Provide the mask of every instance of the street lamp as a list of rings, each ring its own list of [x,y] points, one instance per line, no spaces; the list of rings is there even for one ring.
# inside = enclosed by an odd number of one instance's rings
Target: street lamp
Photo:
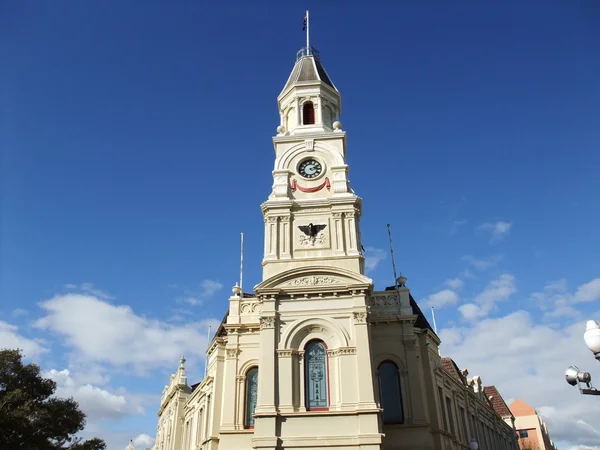
[[[589,372],[580,371],[577,366],[569,366],[565,372],[565,376],[567,383],[573,386],[578,386],[581,393],[591,395],[600,395],[600,391],[593,387],[591,383],[592,376]],[[600,326],[596,320],[588,320],[586,326],[586,330],[584,334],[584,340],[587,346],[594,355],[597,360],[600,361]],[[587,387],[583,388],[579,384],[584,383]]]
[[[584,334],[584,339],[587,346],[592,353],[594,353],[596,359],[600,361],[600,326],[597,321],[593,320],[588,320],[586,326],[586,330]]]
[[[469,450],[478,450],[479,448],[479,446],[476,440],[473,439],[469,441],[468,446]]]

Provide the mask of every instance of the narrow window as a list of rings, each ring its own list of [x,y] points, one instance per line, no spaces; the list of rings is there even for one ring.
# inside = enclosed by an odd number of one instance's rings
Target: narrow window
[[[328,378],[327,357],[326,348],[322,341],[310,341],[305,348],[305,364],[306,370],[305,375],[306,397],[306,405],[307,409],[312,410],[327,409],[329,405]]]
[[[305,125],[314,124],[315,122],[315,115],[314,106],[312,102],[308,101],[303,104],[303,111],[302,109],[303,117],[303,124]]]
[[[257,401],[258,377],[258,367],[253,367],[246,372],[245,391],[245,419],[244,426],[247,428],[254,428],[254,412],[256,407]]]
[[[455,431],[454,422],[453,412],[452,401],[450,397],[446,397],[446,404],[448,416],[449,426],[450,424],[450,430],[451,434],[456,435]]]
[[[519,437],[523,439],[528,438],[528,430],[524,429],[522,430],[518,430],[519,434]]]
[[[204,437],[204,432],[203,434],[204,428],[204,409],[200,408],[198,415],[197,432],[196,443],[200,445],[203,441]]]
[[[467,425],[465,417],[465,411],[463,407],[459,407],[459,412],[461,420],[462,427],[463,433],[463,439],[467,441],[469,440]]]
[[[399,374],[397,365],[389,360],[381,363],[378,369],[378,373],[380,394],[380,399],[383,411],[383,424],[400,424],[404,422],[401,388]]]
[[[439,401],[442,417],[445,431],[449,431],[448,419],[446,409],[444,403],[444,397],[442,388],[438,387]]]

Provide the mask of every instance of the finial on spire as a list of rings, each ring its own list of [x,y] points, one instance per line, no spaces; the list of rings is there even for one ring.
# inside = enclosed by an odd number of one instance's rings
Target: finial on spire
[[[185,368],[185,364],[186,360],[184,356],[185,355],[182,355],[179,362],[180,362],[180,364],[179,368],[183,369]]]

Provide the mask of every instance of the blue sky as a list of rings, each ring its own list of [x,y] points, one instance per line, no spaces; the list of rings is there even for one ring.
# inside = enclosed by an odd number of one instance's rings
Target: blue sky
[[[586,318],[600,319],[600,236],[599,179],[600,113],[600,7],[593,1],[429,2],[251,2],[31,2],[4,2],[0,12],[0,256],[0,345],[18,345],[62,382],[62,392],[75,395],[92,412],[89,431],[106,438],[110,449],[124,447],[131,436],[154,433],[158,397],[181,352],[187,352],[190,380],[200,378],[207,326],[221,319],[239,269],[239,232],[246,233],[246,290],[260,281],[263,225],[259,205],[270,193],[274,155],[271,140],[278,123],[276,99],[294,64],[296,51],[303,46],[302,19],[306,8],[311,10],[311,39],[343,98],[342,123],[347,132],[351,186],[364,199],[362,234],[376,288],[393,284],[385,224],[392,223],[397,264],[408,279],[412,294],[425,309],[434,304],[445,353],[498,387],[507,399],[520,396],[542,411],[563,449],[600,442],[600,421],[590,422],[595,431],[586,438],[572,431],[580,407],[598,408],[562,382],[562,367],[574,363],[595,367],[581,337]],[[519,349],[505,343],[529,332],[553,341],[554,354],[539,353],[533,338],[528,345],[541,359],[529,358],[525,370]],[[531,392],[522,392],[522,383],[491,369],[495,365],[523,371],[533,384]],[[489,343],[508,353],[475,348],[489,329],[499,332]],[[571,423],[551,411],[572,405]]]

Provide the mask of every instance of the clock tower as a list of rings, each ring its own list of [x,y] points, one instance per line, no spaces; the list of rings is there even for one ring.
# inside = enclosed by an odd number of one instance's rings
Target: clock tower
[[[267,201],[261,205],[265,223],[265,244],[263,264],[263,281],[286,270],[312,265],[334,267],[364,274],[364,259],[361,249],[359,226],[361,210],[361,200],[350,188],[348,178],[348,167],[346,159],[346,135],[339,121],[341,110],[341,96],[322,64],[318,53],[313,47],[306,47],[298,52],[295,65],[278,99],[280,124],[277,128],[277,135],[273,139],[275,154],[272,191]]]

